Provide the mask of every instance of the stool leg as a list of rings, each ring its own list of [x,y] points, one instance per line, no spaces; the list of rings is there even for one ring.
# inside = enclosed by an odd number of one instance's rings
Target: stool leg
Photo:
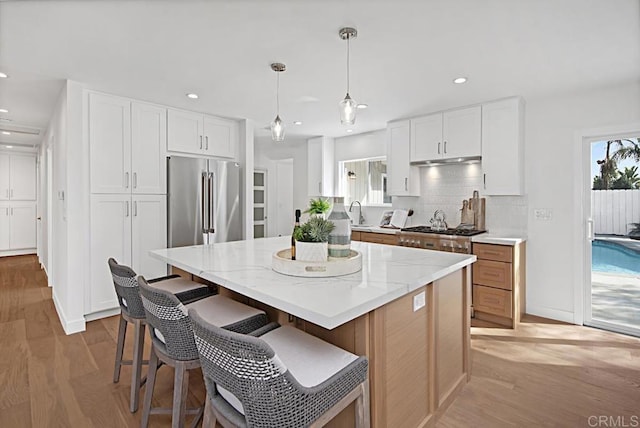
[[[151,409],[151,404],[156,375],[158,368],[158,358],[152,345],[150,354],[150,358],[148,367],[148,371],[144,401],[143,406],[143,412],[141,420],[141,428],[147,428]]]
[[[172,418],[172,428],[184,428],[186,409],[189,377],[189,373],[183,362],[177,361],[175,366],[174,383],[173,405]]]
[[[356,402],[356,428],[370,428],[370,414],[369,391],[369,383],[368,379],[359,386],[361,389],[361,394],[357,397]]]
[[[131,383],[130,406],[130,411],[133,413],[137,411],[138,407],[141,383],[141,372],[143,357],[144,339],[145,325],[142,320],[135,320],[134,325],[134,348],[132,362],[132,376]]]
[[[208,393],[205,398],[205,404],[203,418],[202,428],[216,428],[216,417],[211,406],[210,399]]]
[[[114,384],[119,382],[120,372],[121,370],[123,353],[127,326],[127,321],[123,318],[121,313],[119,321],[119,326],[117,344],[113,380]]]

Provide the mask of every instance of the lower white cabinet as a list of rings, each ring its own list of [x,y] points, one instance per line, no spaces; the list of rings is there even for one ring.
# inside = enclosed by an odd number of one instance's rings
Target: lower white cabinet
[[[91,198],[91,279],[90,306],[86,312],[91,313],[116,308],[118,304],[107,260],[112,257],[122,264],[128,265],[139,274],[149,278],[166,275],[166,264],[151,258],[148,254],[149,250],[166,247],[166,195],[161,195],[93,194]]]
[[[5,202],[0,204],[0,251],[32,249],[36,248],[36,202]]]

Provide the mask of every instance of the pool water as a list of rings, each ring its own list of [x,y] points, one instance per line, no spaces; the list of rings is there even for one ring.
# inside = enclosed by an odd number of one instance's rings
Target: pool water
[[[635,251],[613,242],[600,240],[594,240],[592,243],[592,270],[599,272],[616,273],[620,274],[640,276],[640,252]]]

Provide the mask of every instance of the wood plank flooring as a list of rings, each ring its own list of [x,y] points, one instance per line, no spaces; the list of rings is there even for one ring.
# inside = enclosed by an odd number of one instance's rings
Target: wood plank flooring
[[[472,332],[472,379],[438,423],[437,427],[589,427],[589,416],[610,416],[631,425],[632,417],[640,418],[640,339],[533,317],[526,317],[518,330],[473,327]],[[90,322],[85,332],[69,336],[64,334],[56,314],[44,273],[39,267],[35,256],[0,257],[0,380],[0,427],[139,427],[141,411],[131,414],[128,410],[130,367],[123,367],[120,383],[112,384],[112,377],[117,331],[117,317]],[[163,366],[159,372],[154,405],[170,406],[173,377],[172,369]],[[190,378],[189,406],[197,406],[204,398],[204,387],[201,375],[195,371]],[[152,415],[150,427],[170,427],[170,416]],[[125,354],[131,354],[133,330],[129,329]]]

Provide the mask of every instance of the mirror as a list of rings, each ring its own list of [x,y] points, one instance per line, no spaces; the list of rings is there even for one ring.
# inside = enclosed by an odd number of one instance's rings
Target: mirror
[[[385,157],[379,157],[377,158],[372,158],[339,162],[339,182],[340,194],[344,196],[345,200],[345,205],[350,205],[353,201],[357,200],[364,206],[391,206],[391,197],[387,192],[387,161]]]

